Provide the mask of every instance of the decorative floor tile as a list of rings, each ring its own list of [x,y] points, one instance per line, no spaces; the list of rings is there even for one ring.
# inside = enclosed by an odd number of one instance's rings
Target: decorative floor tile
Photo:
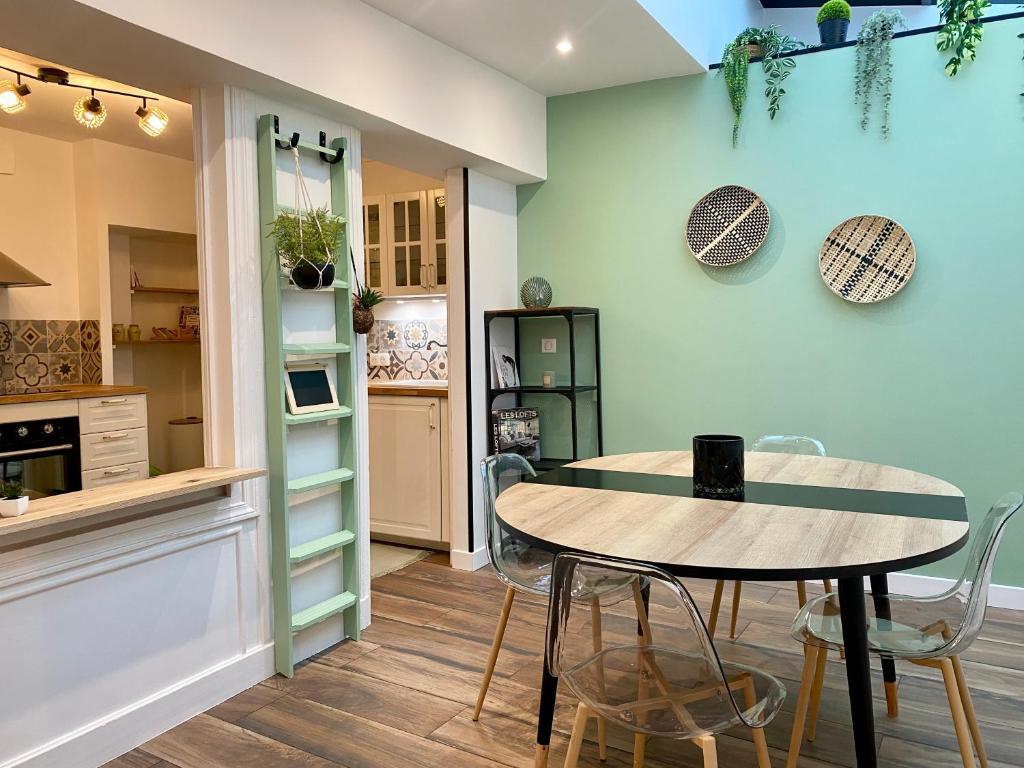
[[[0,321],[0,353],[4,353],[10,351],[12,342],[12,333],[9,323],[4,321]]]
[[[381,329],[381,335],[380,344],[382,349],[399,349],[403,348],[403,330],[400,323],[389,321],[383,321],[383,326]]]
[[[102,384],[102,365],[100,352],[96,352],[82,352],[80,366],[81,374],[81,383],[86,384]]]
[[[427,325],[428,341],[436,343],[447,346],[447,320],[428,320]]]
[[[81,348],[83,352],[100,352],[101,344],[99,328],[99,323],[95,320],[82,320],[79,322],[80,328],[80,338]]]
[[[429,369],[429,364],[427,358],[424,354],[417,350],[410,353],[404,364],[405,371],[409,374],[407,377],[416,381],[427,377],[425,375]]]
[[[424,348],[426,346],[428,337],[426,323],[419,320],[413,320],[405,323],[403,334],[405,345],[408,349],[417,350]]]
[[[12,394],[16,392],[16,385],[17,381],[14,374],[13,362],[10,354],[4,353],[0,355],[0,394]]]
[[[13,320],[11,329],[13,334],[12,351],[16,353],[45,353],[47,349],[47,341],[46,320]]]
[[[50,320],[46,322],[47,332],[47,348],[50,353],[77,353],[81,350],[80,335],[80,321]]]
[[[32,388],[46,385],[50,383],[49,368],[49,355],[45,353],[40,354],[34,353],[23,354],[15,353],[12,357],[13,366],[17,389]]]
[[[50,372],[51,384],[82,384],[81,359],[80,353],[66,353],[62,354],[50,354]]]
[[[428,373],[427,378],[439,380],[448,380],[448,356],[446,350],[439,350],[428,358]]]

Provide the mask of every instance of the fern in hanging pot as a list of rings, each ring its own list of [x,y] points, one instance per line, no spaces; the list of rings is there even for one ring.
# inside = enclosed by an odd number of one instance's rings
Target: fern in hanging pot
[[[353,319],[353,329],[358,334],[366,334],[371,330],[375,321],[373,307],[383,302],[383,294],[367,286],[360,285],[355,267],[354,256],[350,248],[350,258],[353,268],[352,273],[356,283],[356,290],[352,295]]]
[[[333,252],[344,233],[344,222],[331,215],[326,206],[303,213],[298,210],[294,213],[282,212],[276,217],[271,226],[271,231],[282,268],[296,286],[303,289],[316,289],[328,287],[334,282],[336,269]]]

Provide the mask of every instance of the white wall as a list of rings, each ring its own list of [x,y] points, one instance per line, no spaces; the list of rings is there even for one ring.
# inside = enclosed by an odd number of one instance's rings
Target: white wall
[[[705,0],[638,0],[647,12],[660,24],[703,66],[718,62],[725,44],[748,26],[761,26],[763,10],[758,0],[715,0],[713,11]]]
[[[486,367],[484,362],[483,311],[517,306],[517,209],[516,190],[513,185],[471,170],[468,177],[468,211],[464,211],[462,174],[460,169],[448,173],[447,180],[449,219],[449,251],[452,255],[449,302],[452,312],[449,323],[449,400],[451,411],[452,457],[452,565],[464,569],[476,569],[488,562],[484,546],[484,518],[481,483],[477,467],[489,451],[486,436]],[[462,260],[464,214],[469,216],[469,289],[468,294]],[[465,367],[459,363],[465,359],[467,343],[471,362],[469,412],[465,411],[467,385]],[[460,312],[468,301],[470,338],[466,338],[465,319]],[[473,511],[472,542],[468,537],[468,516],[470,507]],[[471,424],[471,441],[467,444],[467,419]],[[470,478],[472,482],[472,495],[467,491]],[[467,449],[472,460],[467,463]]]
[[[362,189],[364,196],[378,195],[436,189],[444,186],[443,180],[414,172],[378,161],[364,159],[362,166]]]
[[[0,251],[53,285],[49,287],[0,289],[0,319],[98,319],[98,315],[83,315],[79,302],[74,173],[70,143],[0,127],[0,151],[13,158],[13,173],[0,173]]]

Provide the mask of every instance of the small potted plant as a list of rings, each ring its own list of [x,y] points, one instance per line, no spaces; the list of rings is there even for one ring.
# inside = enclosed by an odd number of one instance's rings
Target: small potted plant
[[[367,334],[372,328],[375,321],[373,307],[384,301],[382,293],[369,287],[360,285],[355,266],[354,255],[350,247],[350,258],[352,265],[352,274],[356,284],[356,290],[352,295],[353,321],[353,330],[358,334]]]
[[[828,0],[820,8],[817,14],[817,23],[819,30],[821,45],[829,45],[842,43],[846,41],[851,18],[851,7],[847,0]]]
[[[271,225],[271,233],[274,238],[277,252],[283,266],[296,286],[303,289],[317,289],[331,286],[335,278],[335,264],[334,249],[344,233],[344,222],[331,215],[326,206],[304,213],[281,212]]]
[[[29,502],[29,497],[24,494],[22,486],[15,482],[4,481],[0,483],[0,516],[5,517],[16,517],[22,515],[28,510]]]

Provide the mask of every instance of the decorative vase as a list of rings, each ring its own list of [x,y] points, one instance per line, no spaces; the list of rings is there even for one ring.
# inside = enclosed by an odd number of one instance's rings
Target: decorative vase
[[[353,325],[354,331],[358,334],[366,334],[372,329],[375,320],[373,310],[356,305],[353,305]]]
[[[331,286],[335,278],[335,264],[328,264],[318,267],[306,261],[303,261],[291,269],[291,281],[299,288],[307,290],[313,290]]]
[[[741,436],[708,434],[693,437],[693,491],[695,497],[731,500],[743,500],[744,492],[744,442]]]
[[[522,283],[520,290],[520,298],[525,308],[544,308],[550,306],[553,295],[551,285],[542,277],[535,276],[529,278]]]
[[[0,517],[16,517],[21,515],[28,511],[29,505],[29,497],[24,495],[13,499],[0,499]]]
[[[818,26],[821,45],[827,45],[839,44],[846,41],[850,21],[846,19],[832,19],[821,22]]]

